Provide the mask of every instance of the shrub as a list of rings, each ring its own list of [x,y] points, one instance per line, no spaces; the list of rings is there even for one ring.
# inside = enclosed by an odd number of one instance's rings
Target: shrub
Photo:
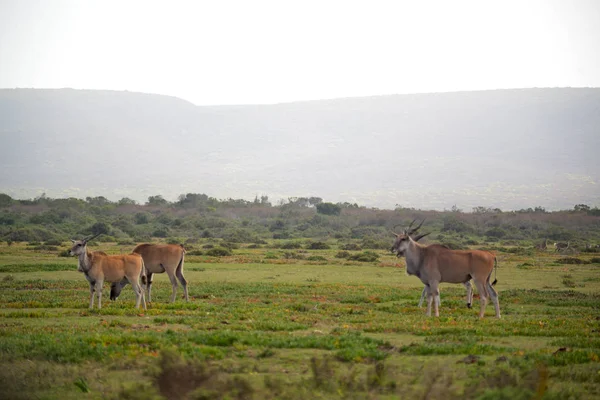
[[[559,259],[555,262],[562,264],[584,264],[588,263],[584,260],[574,257],[564,257]]]
[[[21,228],[13,231],[8,235],[8,240],[12,242],[30,242],[37,241],[37,242],[50,240],[53,239],[53,234],[47,230],[43,228],[36,227],[34,228]]]
[[[63,250],[58,253],[58,257],[71,257],[70,252],[70,250],[66,249],[64,250]]]
[[[348,251],[342,250],[344,251],[340,251],[334,256],[337,258],[347,258],[351,255]]]
[[[486,236],[499,239],[505,237],[507,234],[505,230],[501,228],[497,227],[495,227],[486,231],[485,234]]]
[[[231,256],[232,254],[231,250],[227,248],[218,247],[210,249],[205,254],[209,256],[216,257]]]
[[[319,242],[311,242],[307,247],[308,249],[315,250],[323,250],[330,249],[330,246],[326,243],[318,241]]]
[[[284,242],[286,243],[282,243],[279,247],[282,249],[298,249],[302,248],[302,247],[301,243],[297,242]]]
[[[189,255],[195,256],[199,256],[205,254],[200,250],[190,250],[192,251],[187,251],[186,254]]]
[[[168,228],[164,227],[161,227],[152,232],[152,236],[155,237],[161,238],[165,238],[169,236],[169,233]]]
[[[364,238],[361,244],[362,248],[369,249],[389,249],[391,246],[392,242],[390,241],[383,240],[379,240],[372,238]]]
[[[379,257],[379,255],[374,252],[370,251],[364,251],[364,252],[357,254],[351,255],[347,258],[350,260],[362,262],[374,262],[378,261]]]
[[[307,256],[306,260],[311,261],[325,261],[326,263],[327,259],[325,257],[318,255],[312,255],[308,257]]]
[[[342,246],[341,249],[344,250],[361,251],[362,249],[358,244],[354,243],[347,243]]]

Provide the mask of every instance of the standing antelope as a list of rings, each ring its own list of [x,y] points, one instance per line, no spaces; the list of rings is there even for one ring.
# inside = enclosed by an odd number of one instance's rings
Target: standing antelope
[[[565,250],[567,250],[569,247],[569,242],[566,243],[562,242],[556,242],[555,244],[554,242],[555,252],[559,252]]]
[[[471,284],[469,279],[469,281],[463,283],[467,291],[467,307],[470,309],[472,306],[473,293],[473,289]],[[408,235],[413,236],[424,223],[424,219],[416,228],[410,229],[415,221],[414,219],[410,224],[408,230]],[[427,296],[429,287],[425,285],[420,298],[418,305],[419,308],[422,307],[425,297]],[[423,235],[416,238],[417,239],[413,238],[416,242],[426,235]],[[441,246],[447,248],[446,246],[440,245],[430,245],[433,246]],[[393,234],[397,236],[397,234],[392,231]],[[402,254],[397,254],[398,258]],[[392,253],[394,250],[392,247]],[[397,225],[393,227],[395,228]]]
[[[410,227],[401,234],[396,234],[396,239],[391,249],[399,256],[405,256],[407,274],[417,276],[427,287],[427,315],[431,316],[432,303],[434,303],[435,316],[439,316],[439,283],[443,282],[452,283],[464,283],[472,279],[480,295],[480,318],[483,318],[488,297],[492,299],[495,307],[496,317],[500,319],[500,312],[498,295],[490,282],[492,271],[496,265],[497,261],[494,255],[488,251],[476,250],[465,251],[459,250],[452,250],[440,245],[434,245],[428,246],[420,245],[417,241],[428,234],[422,234],[413,239],[410,235]]]
[[[536,249],[543,251],[547,249],[547,239],[544,240],[544,241],[536,246]]]
[[[113,282],[119,282],[126,278],[131,284],[136,296],[136,308],[140,308],[140,302],[146,310],[146,304],[143,291],[140,285],[139,281],[144,272],[144,262],[141,256],[137,254],[114,255],[110,256],[101,251],[91,252],[87,249],[87,243],[93,238],[100,236],[97,235],[79,240],[72,240],[73,245],[70,251],[70,255],[78,256],[78,271],[83,272],[90,285],[90,302],[89,306],[92,310],[94,301],[94,292],[96,292],[98,299],[98,309],[101,309],[102,290],[104,281]]]
[[[145,266],[145,275],[142,279],[147,286],[147,294],[148,302],[151,302],[151,287],[154,273],[161,273],[166,272],[172,284],[172,294],[170,299],[171,303],[175,301],[178,284],[177,283],[177,278],[183,287],[185,301],[189,301],[187,282],[183,275],[183,271],[185,250],[183,245],[167,244],[140,244],[134,248],[133,253],[140,254],[144,260]],[[119,283],[113,283],[110,296],[111,300],[117,300],[122,288],[128,283],[127,280],[123,280]]]

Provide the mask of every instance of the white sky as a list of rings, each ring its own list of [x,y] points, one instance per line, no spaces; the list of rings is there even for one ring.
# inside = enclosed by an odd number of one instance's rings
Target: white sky
[[[235,1],[132,1],[0,0],[0,88],[29,87],[128,90],[177,96],[199,105],[270,103],[303,100],[402,93],[536,87],[600,87],[600,0],[405,1],[249,0]]]

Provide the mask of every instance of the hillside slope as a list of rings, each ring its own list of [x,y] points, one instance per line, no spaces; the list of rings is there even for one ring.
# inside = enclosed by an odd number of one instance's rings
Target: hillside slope
[[[319,196],[328,201],[345,201],[385,208],[399,205],[420,208],[437,208],[485,206],[513,209],[540,205],[549,209],[570,208],[577,203],[600,205],[600,163],[596,157],[600,142],[600,89],[532,89],[383,96],[265,105],[199,107],[177,98],[139,93],[61,89],[0,89],[0,191],[19,198],[35,197],[44,192],[51,197],[102,195],[114,200],[127,196],[143,202],[148,196],[159,194],[171,200],[186,192],[205,193],[215,197],[253,199],[255,195],[268,194],[272,200],[292,196]]]

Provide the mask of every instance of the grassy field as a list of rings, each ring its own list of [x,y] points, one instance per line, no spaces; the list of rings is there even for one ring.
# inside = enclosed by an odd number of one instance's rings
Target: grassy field
[[[129,285],[116,303],[108,301],[108,284],[104,285],[103,310],[88,310],[89,288],[84,276],[76,271],[76,259],[57,256],[57,251],[34,250],[30,245],[1,243],[0,254],[0,398],[197,399],[404,398],[439,399],[588,399],[600,397],[600,266],[590,253],[571,256],[584,264],[561,264],[563,257],[549,252],[500,252],[497,273],[502,319],[494,319],[493,305],[488,306],[485,319],[478,319],[478,297],[472,310],[466,309],[464,288],[459,285],[441,285],[440,318],[426,318],[425,309],[416,307],[423,287],[416,277],[405,276],[404,261],[380,250],[378,262],[351,262],[335,257],[338,249],[289,251],[266,247],[253,249],[243,246],[230,257],[187,256],[185,267],[191,298],[186,304],[180,289],[176,303],[167,303],[171,289],[165,274],[155,275],[152,302],[145,313],[134,309],[134,295]],[[92,248],[112,253],[131,250],[122,246],[101,243]]]

